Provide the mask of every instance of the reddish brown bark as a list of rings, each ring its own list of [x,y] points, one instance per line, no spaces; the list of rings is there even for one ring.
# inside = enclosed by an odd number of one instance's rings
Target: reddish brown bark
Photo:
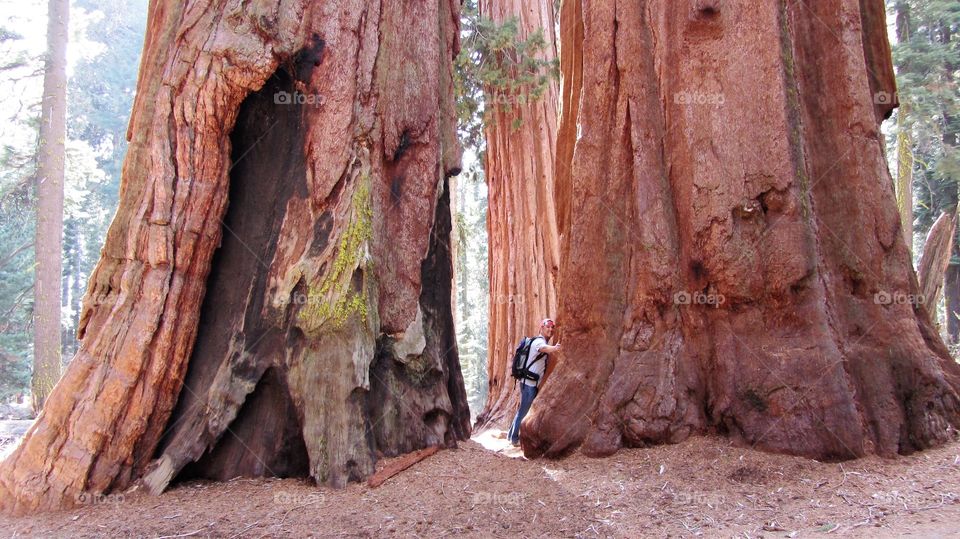
[[[583,71],[583,21],[581,0],[561,0],[559,12],[559,28],[560,36],[557,43],[561,79],[560,84],[560,117],[556,148],[555,167],[555,184],[558,230],[561,240],[561,247],[565,242],[569,229],[572,181],[571,166],[578,130]]]
[[[621,447],[679,441],[694,433],[714,431],[763,449],[826,459],[904,453],[948,440],[960,420],[960,371],[931,327],[922,304],[877,301],[878,294],[917,295],[918,287],[901,231],[878,125],[894,104],[874,97],[880,92],[895,93],[890,64],[874,52],[887,49],[880,0],[824,2],[659,1],[584,2],[579,134],[572,159],[572,188],[569,236],[561,256],[560,319],[564,324],[562,362],[535,403],[520,435],[526,455],[560,456],[580,446],[585,454],[605,455]]]
[[[452,97],[452,59],[457,47],[458,4],[445,0],[397,4],[348,0],[241,5],[215,0],[152,2],[121,190],[120,205],[84,301],[78,353],[32,429],[0,470],[0,505],[17,512],[71,505],[81,494],[123,489],[142,476],[150,490],[160,491],[190,463],[204,459],[184,474],[226,478],[236,475],[307,475],[335,486],[370,475],[378,458],[434,445],[449,445],[469,435],[469,419],[450,314],[451,270],[448,176],[460,171]]]
[[[437,446],[432,446],[427,448],[403,455],[387,465],[368,479],[367,483],[369,487],[374,488],[378,487],[388,480],[417,463],[438,452],[440,448]]]
[[[478,427],[491,426],[505,427],[519,405],[519,393],[510,374],[510,362],[514,348],[521,337],[536,334],[541,319],[556,316],[556,279],[559,266],[559,241],[557,220],[554,160],[556,150],[558,89],[557,81],[551,78],[542,97],[534,101],[528,96],[500,94],[493,90],[492,114],[485,129],[486,149],[484,165],[488,194],[489,277],[490,281],[488,349],[488,399],[476,422]],[[552,0],[481,0],[480,6],[481,15],[501,24],[512,16],[518,19],[518,39],[524,40],[540,29],[547,43],[540,58],[552,62],[556,57]]]

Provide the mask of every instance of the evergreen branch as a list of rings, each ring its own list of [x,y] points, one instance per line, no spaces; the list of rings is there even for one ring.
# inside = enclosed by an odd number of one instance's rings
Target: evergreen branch
[[[34,288],[34,284],[32,282],[30,285],[20,292],[20,294],[9,309],[0,316],[5,321],[0,328],[0,334],[4,334],[7,333],[10,326],[13,322],[12,313],[20,307],[27,296],[27,292],[32,292]]]
[[[27,249],[33,247],[34,243],[31,239],[25,243],[17,248],[11,253],[4,258],[5,259],[0,260],[0,270],[2,270],[18,255]]]

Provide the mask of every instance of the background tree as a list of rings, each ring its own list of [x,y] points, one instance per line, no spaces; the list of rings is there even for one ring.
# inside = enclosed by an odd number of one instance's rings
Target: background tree
[[[901,106],[898,110],[895,134],[898,177],[911,180],[916,196],[916,235],[920,243],[941,213],[956,213],[958,184],[960,180],[960,60],[960,46],[956,37],[960,29],[960,5],[950,0],[899,0],[887,3],[895,15],[897,43],[892,47]],[[957,237],[953,244],[953,251],[944,289],[946,304],[947,333],[951,342],[956,343],[960,333],[957,315],[960,309],[960,242]]]
[[[126,145],[125,135],[136,82],[138,61],[146,22],[146,1],[128,0],[113,2],[75,2],[71,5],[67,132],[65,144],[63,262],[60,319],[64,360],[76,352],[76,334],[82,293],[94,264],[98,259],[110,218],[116,210],[121,164]],[[3,396],[29,394],[33,355],[33,290],[35,259],[33,246],[36,227],[36,201],[32,187],[36,176],[43,76],[43,50],[32,50],[39,36],[38,27],[46,27],[46,5],[34,1],[21,4],[21,9],[8,14],[4,24],[23,30],[23,35],[3,30],[0,46],[7,61],[2,67],[0,83],[0,110],[4,113],[3,134],[5,143],[0,152],[3,167],[0,171],[0,213],[0,261],[4,261],[0,286],[0,313],[5,314],[0,330],[0,353],[10,365],[0,383],[5,389]]]
[[[36,183],[36,211],[37,221],[34,244],[36,260],[34,289],[34,358],[32,380],[33,407],[38,412],[60,377],[61,369],[61,325],[60,316],[61,294],[63,216],[63,196],[66,138],[67,50],[69,23],[69,0],[48,0],[48,49],[44,66],[43,96],[41,101],[40,134]]]
[[[475,0],[467,0],[461,3],[460,20],[461,47],[455,60],[454,83],[455,88],[458,137],[464,147],[464,170],[454,183],[455,195],[453,206],[455,228],[453,238],[456,256],[455,287],[457,338],[466,389],[470,404],[472,422],[483,406],[487,393],[487,378],[486,366],[489,321],[488,312],[489,281],[486,221],[488,200],[481,158],[485,150],[483,127],[485,120],[485,99],[483,87],[477,79],[481,57],[477,49],[478,30],[481,20]]]
[[[483,407],[488,396],[487,355],[489,286],[488,273],[488,248],[486,231],[487,199],[482,169],[473,161],[474,166],[468,165],[457,179],[457,213],[455,234],[457,239],[456,283],[457,303],[457,336],[464,381],[473,418]]]
[[[914,160],[912,143],[909,131],[905,129],[907,113],[910,106],[909,100],[899,101],[899,107],[896,113],[897,125],[893,148],[896,163],[895,188],[898,210],[900,211],[905,241],[909,249],[913,251],[914,238],[913,175]],[[911,29],[910,8],[906,1],[897,1],[888,5],[888,9],[892,9],[895,17],[896,41],[898,45],[909,42]],[[906,65],[901,64],[897,66],[899,74],[906,70]]]
[[[519,400],[509,375],[509,356],[519,337],[535,333],[539,320],[556,312],[555,281],[559,252],[553,183],[553,168],[557,123],[557,91],[553,2],[484,2],[464,4],[464,16],[469,22],[458,62],[461,132],[469,147],[478,148],[488,195],[487,225],[489,281],[489,326],[487,356],[488,389],[486,402],[477,419],[478,426],[503,425]]]

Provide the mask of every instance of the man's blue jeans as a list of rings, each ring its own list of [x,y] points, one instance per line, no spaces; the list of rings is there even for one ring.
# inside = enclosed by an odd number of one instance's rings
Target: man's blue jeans
[[[519,438],[520,424],[528,412],[538,392],[537,386],[530,386],[520,382],[521,400],[520,405],[515,418],[509,432],[509,438],[511,443],[515,444],[519,443]]]

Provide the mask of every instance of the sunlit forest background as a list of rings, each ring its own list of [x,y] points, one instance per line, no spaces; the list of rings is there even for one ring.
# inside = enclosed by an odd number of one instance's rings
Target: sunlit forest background
[[[64,195],[63,260],[61,324],[62,358],[67,363],[77,348],[75,332],[82,296],[117,204],[122,162],[126,149],[126,127],[133,99],[146,21],[146,1],[98,0],[71,2],[68,54],[68,100]],[[35,184],[46,35],[46,1],[5,1],[0,4],[3,17],[0,26],[0,111],[3,115],[0,157],[0,399],[23,401],[29,397],[32,360],[35,206]]]
[[[70,5],[64,202],[62,296],[60,318],[63,365],[69,362],[78,345],[75,335],[82,297],[118,201],[126,131],[134,94],[147,13],[145,0],[73,0]],[[3,415],[29,402],[33,357],[36,184],[44,61],[47,44],[47,3],[35,0],[0,0],[0,106],[2,137],[0,152],[0,394]],[[951,33],[960,23],[960,9],[956,0],[888,1],[889,26],[902,106],[885,125],[887,151],[898,195],[912,214],[915,259],[920,256],[929,229],[942,212],[956,212],[960,159],[956,142],[960,129],[960,37]],[[488,297],[486,186],[482,168],[483,146],[478,126],[482,126],[483,95],[474,89],[461,90],[461,115],[480,120],[465,123],[461,131],[466,148],[465,171],[456,181],[456,318],[460,355],[472,409],[476,412],[485,400],[486,380]],[[457,68],[469,68],[479,37],[474,33],[482,22],[473,2],[466,2],[462,30],[466,47]],[[940,324],[948,342],[955,343],[958,335],[948,333],[949,309],[940,303]],[[947,273],[960,275],[960,259],[954,253]],[[509,27],[498,38],[510,40]]]

